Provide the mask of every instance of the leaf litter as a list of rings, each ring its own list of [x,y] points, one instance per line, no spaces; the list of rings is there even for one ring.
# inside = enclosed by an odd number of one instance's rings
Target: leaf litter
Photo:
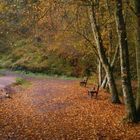
[[[40,79],[36,80],[31,78],[32,85],[26,89],[22,90],[18,90],[19,87],[16,87],[17,93],[12,95],[12,99],[0,100],[0,140],[107,140],[140,140],[140,124],[123,124],[122,119],[125,113],[124,105],[115,105],[111,104],[110,99],[110,94],[108,94],[104,91],[100,91],[97,99],[90,99],[87,94],[87,88],[80,87],[78,81],[74,81],[58,79]]]

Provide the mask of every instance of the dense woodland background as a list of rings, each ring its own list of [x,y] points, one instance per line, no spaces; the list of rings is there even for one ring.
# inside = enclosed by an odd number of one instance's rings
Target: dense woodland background
[[[75,0],[77,1],[69,0],[1,0],[0,5],[0,68],[9,68],[13,70],[21,70],[51,74],[72,76],[76,77],[91,76],[97,77],[99,81],[99,85],[106,87],[102,82],[107,78],[109,90],[112,95],[112,103],[120,103],[115,79],[116,80],[122,79],[122,91],[124,94],[128,120],[135,121],[140,111],[139,94],[137,94],[137,108],[135,105],[135,98],[133,98],[131,84],[131,80],[137,81],[137,70],[139,59],[136,60],[137,51],[135,49],[139,47],[137,37],[138,39],[137,33],[139,26],[139,14],[140,8],[138,0],[133,1],[125,0]]]
[[[87,10],[88,4],[80,2],[55,1],[31,0],[6,0],[2,1],[0,7],[1,19],[0,34],[1,38],[0,43],[0,61],[1,67],[5,67],[10,68],[27,70],[35,72],[43,72],[53,74],[64,74],[70,76],[81,76],[86,75],[87,69],[90,69],[90,72],[95,73],[97,72],[98,60],[96,47],[93,37],[90,23]],[[115,5],[114,1],[108,2],[105,0],[96,5],[98,20],[100,27],[101,34],[103,38],[104,42],[104,48],[109,59],[112,60],[115,48],[118,44],[117,39],[116,30],[114,13]],[[127,23],[128,38],[129,42],[131,73],[133,79],[136,79],[136,73],[135,52],[135,40],[136,38],[135,33],[136,27],[135,22],[135,18],[134,14],[125,1],[123,11],[125,15],[125,19]],[[120,69],[119,58],[115,61],[115,69],[116,75],[120,73]]]

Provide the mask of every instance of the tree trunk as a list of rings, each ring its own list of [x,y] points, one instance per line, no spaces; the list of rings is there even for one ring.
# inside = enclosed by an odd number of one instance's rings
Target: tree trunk
[[[136,51],[136,55],[137,59],[136,57],[137,65],[137,72],[138,82],[138,86],[136,100],[136,106],[137,116],[140,121],[140,1],[139,0],[135,0],[135,6],[137,17],[137,40]]]
[[[109,85],[109,89],[112,95],[112,103],[120,103],[120,102],[119,98],[118,93],[115,82],[113,75],[113,72],[111,67],[106,56],[105,51],[103,46],[103,42],[101,36],[101,32],[100,34],[99,28],[96,21],[96,18],[94,10],[94,5],[92,2],[91,5],[88,10],[89,10],[89,15],[91,24],[92,32],[93,30],[94,39],[96,43],[96,45],[100,59],[100,61],[101,61],[106,73]]]
[[[98,70],[98,81],[99,79],[98,83],[99,81],[98,85],[101,86],[102,82],[102,64],[99,59]]]
[[[131,81],[130,75],[129,56],[128,44],[127,39],[126,28],[122,11],[122,0],[116,0],[116,17],[117,29],[119,42],[120,56],[121,71],[122,87],[123,93],[126,109],[126,117],[127,121],[134,122],[136,121],[136,111],[135,104],[132,92]]]
[[[111,63],[112,70],[113,68],[114,70],[114,65],[118,55],[119,51],[119,46],[116,46],[116,49],[114,54],[113,59]],[[106,74],[101,85],[101,87],[105,89],[107,84],[107,77]]]
[[[106,89],[107,83],[107,77],[106,74],[101,85],[101,88]]]

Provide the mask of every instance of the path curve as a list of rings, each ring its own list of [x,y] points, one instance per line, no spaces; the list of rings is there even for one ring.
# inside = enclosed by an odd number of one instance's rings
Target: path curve
[[[8,86],[16,82],[16,78],[18,77],[12,76],[4,76],[0,77],[0,87],[1,85],[4,86]]]

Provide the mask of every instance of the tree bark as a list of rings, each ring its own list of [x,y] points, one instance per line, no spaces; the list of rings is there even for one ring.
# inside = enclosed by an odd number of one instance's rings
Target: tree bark
[[[138,85],[137,91],[136,102],[136,106],[137,116],[140,121],[140,1],[139,0],[135,0],[135,6],[136,14],[137,18],[136,16],[137,20],[137,40],[136,44],[137,42],[136,47],[136,55],[137,67],[137,71]]]
[[[126,120],[130,122],[135,122],[136,120],[136,111],[135,104],[132,92],[131,80],[130,75],[129,57],[128,43],[127,40],[126,28],[122,11],[122,0],[116,0],[116,17],[117,29],[119,42],[120,56],[121,71],[122,87],[125,104],[126,110]]]
[[[113,59],[111,63],[111,66],[113,70],[114,68],[114,64],[117,58],[119,51],[119,46],[117,46],[114,54]],[[106,74],[101,85],[101,87],[105,89],[107,84],[107,77]]]
[[[106,74],[101,85],[101,88],[106,89],[107,85],[107,77]]]
[[[98,70],[98,81],[99,79],[98,83],[99,81],[98,85],[101,86],[102,82],[102,73],[103,75],[102,70],[102,64],[99,59]]]
[[[93,30],[94,39],[96,43],[96,45],[100,59],[100,61],[101,61],[106,73],[108,81],[109,87],[109,89],[112,95],[112,103],[120,103],[120,102],[119,98],[118,93],[115,82],[112,69],[110,65],[106,56],[105,51],[103,45],[103,41],[101,37],[101,32],[100,34],[99,28],[96,21],[95,13],[94,9],[94,5],[91,1],[91,6],[89,6],[89,16],[91,24],[92,32]]]

